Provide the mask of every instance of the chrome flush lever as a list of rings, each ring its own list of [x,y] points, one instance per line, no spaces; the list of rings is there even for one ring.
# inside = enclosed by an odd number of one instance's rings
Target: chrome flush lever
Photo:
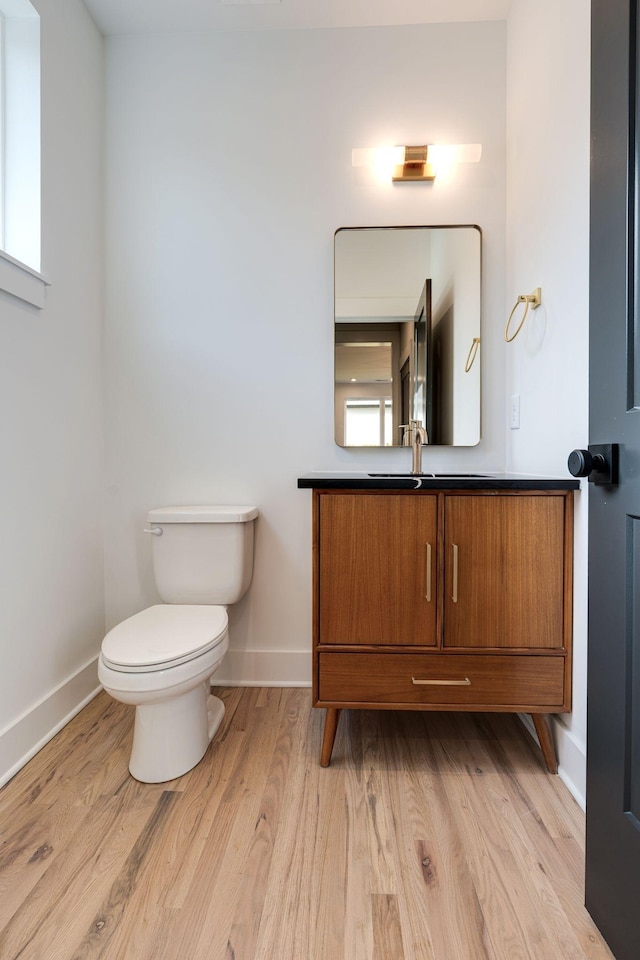
[[[163,532],[162,527],[156,526],[149,527],[151,528],[145,527],[143,530],[143,532],[157,536],[162,536]]]

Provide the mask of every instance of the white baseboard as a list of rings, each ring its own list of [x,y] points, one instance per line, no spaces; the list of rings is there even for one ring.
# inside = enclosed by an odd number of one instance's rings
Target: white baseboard
[[[311,687],[311,657],[309,651],[282,651],[230,650],[213,678],[213,685],[230,686],[302,687]]]
[[[558,775],[569,790],[581,808],[586,810],[586,750],[585,745],[579,742],[568,728],[557,718],[552,715],[549,719],[552,727],[552,733],[558,757]],[[518,714],[527,729],[537,743],[538,739],[530,715],[526,714]]]
[[[97,680],[97,655],[42,699],[0,732],[0,787],[9,780],[102,689]]]

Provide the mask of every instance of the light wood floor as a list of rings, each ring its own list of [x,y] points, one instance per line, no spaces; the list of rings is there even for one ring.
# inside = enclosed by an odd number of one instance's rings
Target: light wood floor
[[[12,960],[320,960],[612,960],[583,906],[583,815],[559,779],[545,773],[539,752],[514,716],[344,711],[330,769],[319,767],[323,712],[310,709],[310,690],[218,689],[227,706],[224,724],[202,763],[187,775],[166,785],[140,785],[127,772],[133,712],[102,693],[0,792],[0,958]]]

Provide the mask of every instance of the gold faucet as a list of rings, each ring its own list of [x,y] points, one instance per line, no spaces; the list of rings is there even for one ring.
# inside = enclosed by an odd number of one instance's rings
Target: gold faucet
[[[422,470],[421,460],[422,458],[422,446],[428,444],[428,437],[426,429],[422,425],[422,421],[418,419],[410,419],[409,424],[401,425],[404,430],[402,446],[412,446],[412,464],[411,475],[422,475]]]

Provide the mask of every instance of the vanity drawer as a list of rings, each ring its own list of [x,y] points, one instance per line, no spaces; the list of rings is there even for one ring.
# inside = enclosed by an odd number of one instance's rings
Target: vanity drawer
[[[560,656],[504,655],[468,655],[319,652],[319,701],[335,703],[466,705],[489,705],[494,709],[521,706],[559,708],[564,704],[564,676],[565,658]]]

